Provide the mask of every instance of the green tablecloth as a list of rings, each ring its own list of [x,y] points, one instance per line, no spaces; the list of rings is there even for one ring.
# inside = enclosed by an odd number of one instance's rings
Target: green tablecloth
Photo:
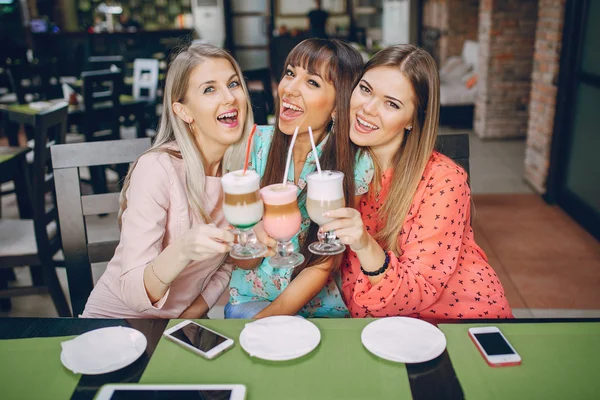
[[[60,343],[71,338],[67,337],[39,338],[6,340],[0,340],[0,398],[8,400],[17,399],[69,399],[78,384],[81,375],[72,373],[63,366],[60,360],[61,347]]]
[[[373,356],[362,345],[360,335],[363,327],[374,320],[342,320],[331,320],[312,320],[321,330],[321,343],[313,352],[299,359],[285,362],[271,362],[249,357],[239,344],[239,335],[247,321],[237,320],[202,320],[198,322],[236,340],[235,346],[215,359],[207,360],[167,340],[163,336],[140,381],[147,384],[184,383],[224,384],[229,383],[239,383],[247,386],[247,400],[288,399],[312,399],[412,399],[406,365],[386,361]],[[181,321],[171,321],[170,327]]]
[[[8,105],[1,107],[4,109],[8,111],[12,111],[21,113],[25,114],[34,115],[38,114],[41,110],[36,110],[31,108],[28,104],[10,104],[12,105]]]
[[[16,155],[14,154],[6,154],[4,155],[0,154],[0,163],[4,162],[14,157]]]
[[[447,340],[447,348],[454,368],[467,399],[600,399],[600,323],[525,323],[503,324],[496,324],[521,356],[522,362],[521,366],[501,367],[489,367],[467,334],[469,327],[486,325],[441,324],[437,326],[445,333]]]

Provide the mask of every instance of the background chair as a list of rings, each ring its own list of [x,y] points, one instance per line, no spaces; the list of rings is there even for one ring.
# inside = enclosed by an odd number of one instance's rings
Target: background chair
[[[52,259],[61,248],[61,241],[54,189],[54,178],[51,160],[49,156],[49,147],[55,143],[60,144],[64,142],[66,132],[68,105],[64,103],[34,114],[11,111],[7,115],[11,121],[31,126],[35,134],[34,155],[31,190],[31,214],[32,219],[0,219],[0,268],[11,268],[19,266],[30,266],[31,270],[33,285],[28,287],[0,288],[0,297],[4,298],[13,296],[49,293],[60,316],[65,317],[71,315],[63,292],[56,274],[57,263]],[[51,205],[46,201],[51,199]]]
[[[56,58],[45,58],[43,59],[34,59],[31,63],[25,59],[15,59],[5,66],[5,71],[11,91],[16,95],[16,102],[19,104],[26,104],[35,101],[55,99],[62,98],[62,90],[60,85]]]
[[[437,139],[436,146],[435,145],[436,150],[450,158],[465,169],[468,175],[470,175],[470,170],[469,155],[470,151],[469,142],[469,133],[455,133],[453,134],[440,134]]]
[[[159,69],[159,61],[155,59],[143,59],[139,58],[134,60],[133,91],[133,99],[138,100],[143,99],[149,101],[147,102],[155,104],[158,85]]]
[[[159,82],[159,61],[155,59],[145,59],[139,58],[134,60],[133,79],[132,91],[133,97],[133,102],[124,101],[122,105],[126,114],[130,114],[129,117],[134,116],[137,121],[137,137],[146,137],[146,128],[150,125],[153,129],[156,125],[155,121],[157,118],[156,106],[157,102],[157,93]]]
[[[121,77],[121,85],[123,85],[123,79],[125,75],[125,62],[124,57],[120,55],[114,56],[92,56],[88,58],[87,63],[85,67],[85,72],[94,71],[109,70],[113,72],[119,72]],[[122,92],[122,87],[119,87],[119,92]]]
[[[150,147],[150,138],[71,144],[51,147],[55,176],[55,182],[66,269],[73,314],[77,316],[83,312],[86,302],[93,287],[91,263],[110,261],[119,242],[119,237],[97,242],[88,242],[88,233],[85,220],[85,216],[113,213],[119,211],[119,193],[111,193],[81,196],[79,168],[114,164],[131,163]]]
[[[82,73],[84,105],[84,113],[81,128],[87,142],[107,140],[120,140],[120,122],[121,108],[119,95],[122,84],[121,72],[100,69],[99,71],[89,71]],[[107,193],[105,166],[90,168],[92,186],[95,193]],[[120,171],[121,176],[127,171]]]
[[[265,108],[266,115],[273,114],[274,108],[274,102],[270,71],[267,67],[263,69],[251,70],[243,71],[243,75],[248,82],[253,81],[258,81],[262,84],[264,95],[263,101],[261,104],[257,104],[257,107],[261,108]]]

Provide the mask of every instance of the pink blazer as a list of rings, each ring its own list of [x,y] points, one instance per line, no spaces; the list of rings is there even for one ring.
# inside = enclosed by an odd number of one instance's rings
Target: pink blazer
[[[143,281],[144,269],[163,249],[193,227],[202,223],[192,211],[187,201],[185,168],[182,160],[170,156],[166,153],[157,151],[142,155],[132,173],[130,185],[126,193],[128,205],[122,216],[120,242],[112,259],[89,297],[82,317],[101,318],[176,318],[201,294],[211,308],[228,286],[233,265],[224,263],[225,255],[219,255],[209,260],[190,263],[174,281],[165,295],[153,305],[147,295]],[[218,227],[228,226],[222,211],[222,191],[219,177],[206,177],[206,209]],[[177,150],[177,145],[173,143],[165,146]]]

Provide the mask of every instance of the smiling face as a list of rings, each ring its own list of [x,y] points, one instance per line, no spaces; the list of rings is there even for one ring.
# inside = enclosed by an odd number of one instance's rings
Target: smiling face
[[[247,97],[241,84],[240,78],[229,61],[225,59],[215,58],[207,58],[195,68],[190,77],[188,87],[183,102],[174,102],[173,107],[176,114],[186,123],[193,122],[193,131],[202,150],[206,154],[210,154],[214,150],[225,148],[241,139],[246,118]]]
[[[310,74],[304,67],[288,65],[283,78],[278,87],[278,94],[280,99],[279,120],[279,129],[288,135],[292,134],[298,125],[300,133],[308,132],[308,126],[312,128],[314,134],[318,136],[324,132],[332,118],[335,106],[335,97],[336,91],[333,85],[318,74]]]
[[[393,152],[397,151],[403,141],[405,129],[410,128],[415,114],[415,105],[413,89],[410,83],[398,68],[386,67],[375,67],[365,73],[354,90],[350,101],[350,139],[357,145],[370,147],[374,152],[383,149]]]

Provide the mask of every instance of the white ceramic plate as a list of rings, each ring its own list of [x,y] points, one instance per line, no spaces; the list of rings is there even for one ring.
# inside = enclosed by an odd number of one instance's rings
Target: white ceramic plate
[[[250,356],[272,361],[283,361],[299,358],[311,352],[317,347],[320,342],[321,337],[319,329],[311,322],[301,317],[293,316],[275,316],[262,319],[246,324],[240,335],[240,345]]]
[[[66,342],[63,342],[63,349],[61,353],[61,361],[65,367],[76,373],[91,375],[102,374],[118,370],[136,361],[145,351],[147,344],[147,338],[137,330],[127,327],[116,326],[98,329],[87,332],[69,341],[69,347],[65,346]]]
[[[372,322],[363,329],[361,336],[362,343],[369,351],[377,356],[390,361],[406,363],[419,363],[431,360],[442,354],[446,346],[446,339],[443,333],[435,326],[419,319],[404,317],[389,317]]]

